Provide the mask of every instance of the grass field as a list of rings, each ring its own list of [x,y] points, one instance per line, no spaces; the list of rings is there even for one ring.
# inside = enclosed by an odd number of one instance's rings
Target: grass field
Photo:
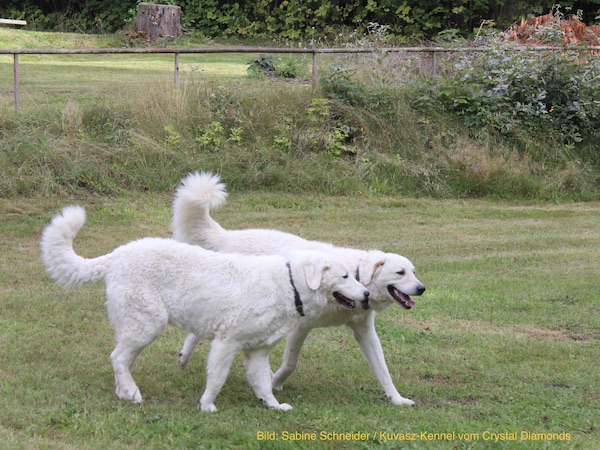
[[[21,65],[22,109],[13,113],[11,56],[0,56],[0,186],[6,194],[0,200],[0,449],[129,449],[184,448],[217,449],[436,449],[441,448],[600,449],[600,344],[600,202],[568,202],[564,199],[598,199],[597,176],[577,159],[553,171],[492,142],[471,141],[454,123],[417,116],[399,102],[391,120],[374,108],[350,108],[327,102],[307,85],[269,80],[243,82],[249,55],[182,56],[180,95],[172,95],[173,56],[22,56]],[[265,410],[254,397],[238,357],[217,402],[218,414],[201,414],[197,405],[205,383],[204,363],[209,345],[202,343],[185,371],[175,361],[186,333],[171,328],[138,358],[134,375],[146,402],[138,407],[116,399],[110,359],[114,338],[106,317],[102,285],[67,291],[51,282],[40,262],[39,240],[42,230],[65,205],[76,203],[87,208],[88,220],[74,242],[77,253],[95,257],[137,237],[170,235],[171,203],[175,183],[191,169],[219,170],[230,190],[229,202],[214,215],[225,228],[270,227],[341,245],[401,253],[413,261],[427,290],[410,312],[393,306],[377,315],[376,324],[393,380],[401,394],[417,402],[414,408],[390,406],[347,329],[325,328],[309,334],[298,368],[277,398],[295,407],[288,413]],[[0,47],[118,47],[112,36],[87,37],[0,29]],[[348,116],[362,129],[361,154],[351,158],[329,155],[346,141],[334,138]],[[272,352],[273,368],[281,362],[282,342]],[[551,184],[551,189],[524,186],[528,183]],[[457,200],[477,195],[497,198]],[[383,83],[390,73],[380,72]]]
[[[99,55],[19,55],[19,67],[20,91],[24,102],[36,103],[40,101],[40,94],[59,99],[65,96],[73,96],[77,98],[93,95],[100,95],[119,87],[135,84],[143,84],[150,87],[154,84],[163,85],[165,81],[172,82],[174,78],[175,55],[171,54],[101,54]],[[180,80],[182,84],[192,75],[215,80],[228,80],[246,77],[249,62],[259,54],[231,53],[229,54],[180,54],[179,70]],[[95,48],[120,47],[121,42],[114,42],[115,38],[108,36],[88,36],[66,33],[21,32],[0,27],[0,49],[39,48]],[[13,77],[13,55],[0,55],[0,100],[4,97],[4,101],[12,101]],[[310,68],[310,56],[298,55],[294,58],[302,61],[308,75]],[[187,47],[204,47],[217,45],[194,42]]]
[[[114,90],[122,90],[128,86],[144,85],[148,89],[161,89],[166,85],[172,84],[174,79],[174,55],[20,55],[19,60],[20,97],[24,108],[33,107],[40,102],[45,103],[61,102],[67,99],[82,99],[102,96]],[[222,79],[243,78],[252,55],[244,54],[230,55],[225,59],[223,55],[180,55],[179,80],[183,85],[190,75],[194,75],[206,78]],[[0,92],[7,94],[2,96],[5,106],[12,107],[13,65],[12,56],[0,56]]]
[[[600,249],[600,203],[546,204],[513,204],[483,201],[441,201],[383,197],[356,198],[232,192],[228,204],[214,215],[226,228],[271,227],[338,244],[397,252],[411,258],[428,289],[411,312],[393,306],[377,315],[376,323],[393,379],[401,393],[417,402],[412,409],[389,405],[347,329],[320,329],[309,335],[299,366],[277,398],[296,407],[288,414],[263,409],[246,383],[241,361],[237,360],[217,402],[218,414],[200,414],[197,403],[204,387],[207,344],[201,345],[185,371],[175,364],[184,333],[172,328],[141,354],[134,374],[146,401],[137,407],[115,399],[110,356],[113,336],[104,311],[103,287],[98,284],[67,292],[53,283],[45,274],[39,258],[39,235],[52,216],[67,204],[78,203],[87,207],[88,221],[75,240],[75,250],[87,256],[100,255],[125,242],[143,236],[169,236],[171,195],[134,195],[117,197],[0,199],[0,339],[0,448],[276,448],[566,448],[592,449],[600,447],[599,347],[600,331],[598,268]],[[282,343],[272,353],[272,365],[280,363]]]

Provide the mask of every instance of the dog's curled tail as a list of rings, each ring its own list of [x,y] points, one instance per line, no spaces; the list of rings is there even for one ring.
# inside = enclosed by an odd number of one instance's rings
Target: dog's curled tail
[[[227,196],[225,185],[221,183],[219,175],[206,172],[194,172],[187,175],[182,181],[180,186],[177,190],[173,204],[173,217],[172,222],[173,238],[181,242],[199,245],[205,244],[205,236],[214,236],[224,231],[220,225],[210,217],[210,210],[218,207],[225,203]]]
[[[55,216],[50,224],[45,229],[41,238],[41,252],[42,260],[48,273],[54,281],[68,288],[77,287],[85,283],[100,281],[104,279],[106,267],[110,259],[110,254],[96,258],[86,259],[76,254],[73,249],[72,243],[75,236],[86,220],[85,210],[79,206],[68,206],[63,209],[61,213]]]

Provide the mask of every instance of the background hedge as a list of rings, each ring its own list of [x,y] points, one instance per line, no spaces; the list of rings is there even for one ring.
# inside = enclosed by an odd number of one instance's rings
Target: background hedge
[[[488,0],[463,0],[445,1],[421,0],[266,0],[242,1],[219,0],[169,0],[162,2],[182,6],[183,24],[187,32],[196,32],[212,38],[233,37],[250,37],[296,39],[327,38],[345,28],[366,32],[372,31],[374,26],[383,27],[389,35],[401,37],[406,41],[429,39],[449,29],[468,35],[478,28],[484,20],[500,29],[506,28],[515,21],[523,17],[548,13],[556,2],[550,1]],[[0,6],[0,17],[27,20],[29,29],[50,31],[101,32],[113,33],[134,22],[138,2],[130,0],[94,0],[83,2],[72,0],[4,0]],[[600,0],[588,0],[579,2],[568,2],[560,5],[562,12],[577,14],[588,24],[595,22],[600,13]]]

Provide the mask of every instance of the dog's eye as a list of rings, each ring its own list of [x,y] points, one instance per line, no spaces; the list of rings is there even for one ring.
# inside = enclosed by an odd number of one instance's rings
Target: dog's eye
[[[404,276],[405,274],[405,270],[403,270],[396,272],[398,275]]]
[[[346,275],[345,275],[341,278],[346,279],[350,276]]]

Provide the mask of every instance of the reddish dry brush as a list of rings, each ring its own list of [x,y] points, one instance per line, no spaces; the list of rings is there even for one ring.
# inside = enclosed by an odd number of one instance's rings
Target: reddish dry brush
[[[597,25],[587,26],[576,17],[560,18],[552,13],[546,15],[531,17],[527,19],[522,19],[519,24],[514,24],[505,32],[509,41],[513,41],[521,45],[543,45],[541,38],[540,27],[560,29],[562,34],[562,45],[581,45],[596,46],[600,45],[600,26]]]

